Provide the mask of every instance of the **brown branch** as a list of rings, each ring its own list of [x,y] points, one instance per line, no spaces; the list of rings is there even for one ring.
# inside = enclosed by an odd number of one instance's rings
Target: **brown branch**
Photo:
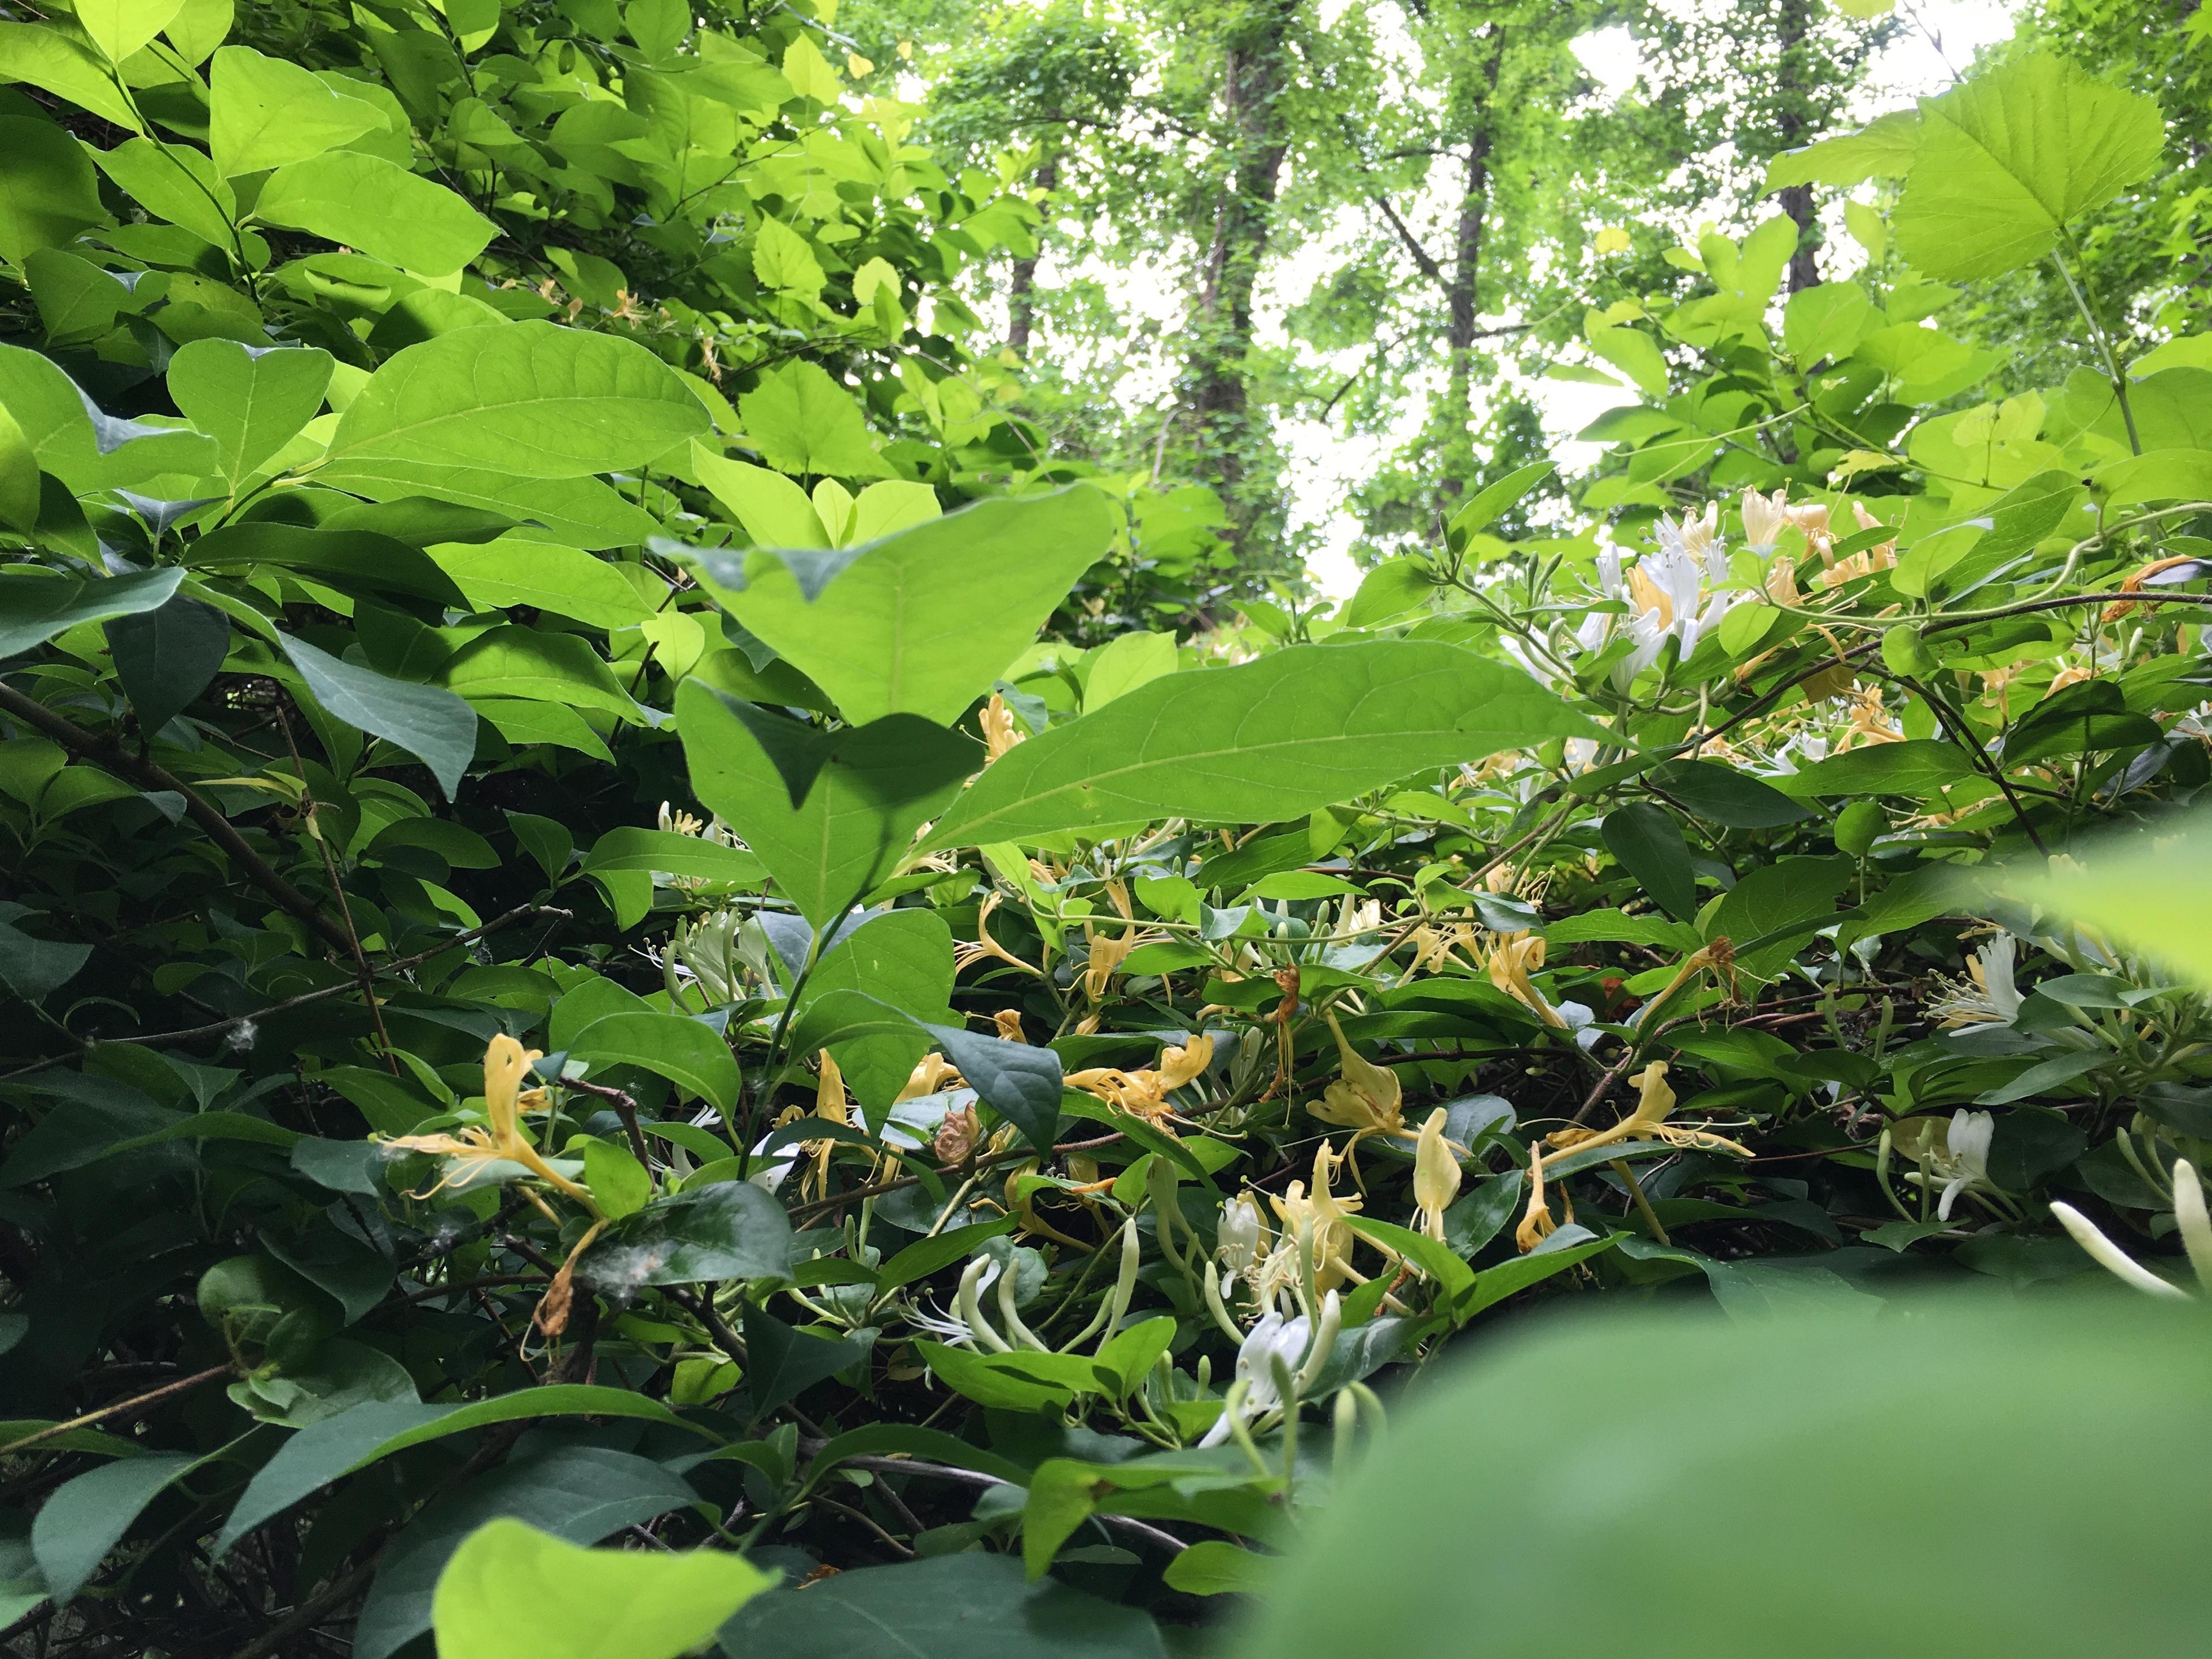
[[[191,817],[218,843],[252,884],[310,927],[335,951],[350,955],[349,934],[325,911],[253,850],[224,814],[186,783],[152,761],[133,757],[110,738],[97,737],[15,689],[0,683],[0,709],[31,726],[74,753],[144,791],[173,793],[181,797]]]
[[[12,1455],[69,1432],[124,1413],[133,1413],[173,1396],[190,1390],[219,1376],[236,1374],[234,1364],[228,1362],[64,1422],[58,1423],[0,1447],[0,1456]]]
[[[1370,198],[1406,247],[1421,274],[1441,287],[1445,286],[1445,279],[1438,264],[1425,250],[1383,196],[1375,193]]]

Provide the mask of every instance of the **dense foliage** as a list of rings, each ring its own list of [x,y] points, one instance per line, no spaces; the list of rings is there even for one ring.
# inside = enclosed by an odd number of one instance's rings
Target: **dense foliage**
[[[1579,339],[1644,395],[1591,429],[1607,458],[1582,479],[1543,461],[1431,483],[1443,529],[1333,606],[1290,584],[1232,606],[1231,585],[1273,570],[1252,480],[1064,459],[978,314],[981,266],[1036,252],[1022,169],[945,164],[828,5],[365,3],[240,13],[225,0],[87,0],[0,32],[0,1609],[20,1654],[586,1656],[844,1652],[889,1625],[912,1654],[1211,1651],[1218,1607],[1263,1581],[1414,1370],[1536,1303],[1869,1306],[1929,1285],[2022,1293],[2107,1266],[2161,1293],[2212,1240],[2193,1172],[2212,1133],[2203,957],[2095,832],[2169,820],[2212,776],[2197,613],[2212,568],[2212,345],[2155,271],[2091,234],[2168,192],[2160,104],[2049,51],[2019,49],[1937,100],[1775,158],[1773,216],[1664,248],[1607,230]],[[2079,306],[2049,383],[2013,386],[1992,319],[2033,312],[2039,267]],[[1840,206],[1864,268],[1820,283],[1797,204]],[[1059,96],[1124,97],[1128,76],[1081,40]]]

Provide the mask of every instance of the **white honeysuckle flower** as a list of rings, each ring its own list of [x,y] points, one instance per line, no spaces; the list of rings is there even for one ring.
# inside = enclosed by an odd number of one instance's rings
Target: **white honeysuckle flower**
[[[1789,521],[1785,488],[1777,489],[1771,497],[1762,496],[1757,490],[1747,488],[1742,497],[1741,507],[1747,547],[1764,558],[1774,552],[1782,529]]]
[[[1249,1273],[1268,1241],[1269,1232],[1256,1198],[1249,1192],[1242,1192],[1222,1204],[1217,1227],[1217,1256],[1225,1267],[1224,1281]]]
[[[1270,1357],[1280,1353],[1286,1364],[1295,1365],[1306,1344],[1310,1322],[1303,1316],[1289,1320],[1272,1308],[1252,1328],[1241,1344],[1235,1364],[1234,1382],[1245,1385],[1241,1396],[1234,1401],[1235,1411],[1227,1407],[1199,1443],[1201,1449],[1224,1444],[1232,1434],[1234,1418],[1254,1419],[1279,1401]]]
[[[1945,1026],[1953,1028],[1990,1024],[2010,1026],[2017,1018],[2024,1000],[2014,979],[2017,943],[2010,933],[1998,933],[1967,959],[1966,977],[1937,980],[1942,992],[1929,1005],[1929,1012]]]
[[[1937,1219],[1948,1223],[1958,1197],[1972,1188],[1994,1188],[1988,1170],[1988,1158],[1994,1134],[1994,1115],[1960,1109],[1954,1113],[1941,1148],[1929,1147],[1927,1176],[1917,1170],[1905,1173],[1904,1180],[1918,1186],[1927,1178],[1945,1182],[1937,1202]]]
[[[2093,1260],[2130,1285],[2145,1293],[2169,1299],[2192,1299],[2186,1290],[2150,1272],[2125,1254],[2080,1212],[2067,1203],[2053,1200],[2050,1206],[2052,1214]],[[2187,1159],[2179,1159],[2172,1170],[2176,1224],[2200,1289],[2212,1296],[2212,1215],[2208,1210],[2203,1186],[2193,1165]]]

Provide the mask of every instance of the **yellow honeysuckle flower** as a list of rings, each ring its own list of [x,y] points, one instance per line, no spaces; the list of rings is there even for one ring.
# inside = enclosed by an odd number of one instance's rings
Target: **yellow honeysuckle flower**
[[[1355,1131],[1354,1140],[1370,1134],[1404,1134],[1401,1082],[1390,1068],[1374,1065],[1359,1055],[1345,1037],[1333,1009],[1323,1015],[1340,1048],[1340,1077],[1328,1085],[1320,1103],[1308,1105],[1308,1112],[1324,1121]]]
[[[1197,1079],[1211,1063],[1214,1048],[1212,1036],[1200,1033],[1184,1046],[1164,1045],[1158,1066],[1133,1073],[1112,1067],[1091,1068],[1068,1075],[1064,1079],[1066,1086],[1089,1093],[1116,1109],[1157,1122],[1172,1114],[1166,1096]]]
[[[1530,975],[1545,965],[1546,941],[1540,934],[1528,933],[1499,942],[1488,957],[1487,973],[1494,987],[1534,1011],[1547,1024],[1559,1030],[1568,1030],[1567,1019],[1534,987]]]
[[[514,1038],[503,1033],[491,1039],[484,1060],[486,1124],[468,1126],[455,1133],[391,1138],[384,1146],[445,1157],[456,1164],[422,1198],[448,1187],[465,1187],[494,1162],[514,1162],[597,1213],[588,1190],[552,1169],[524,1133],[520,1121],[522,1111],[544,1109],[544,1089],[522,1090],[521,1085],[541,1051],[526,1050]]]
[[[981,960],[994,960],[1042,978],[1042,970],[1009,952],[990,936],[988,927],[988,917],[1002,901],[1003,895],[994,891],[985,898],[977,915],[977,939],[971,943],[963,942],[957,945],[955,953],[955,969],[957,973]]]
[[[932,1050],[914,1066],[908,1080],[895,1098],[894,1104],[964,1086],[964,1080],[956,1067],[940,1054]]]
[[[1349,1255],[1354,1237],[1345,1218],[1362,1208],[1360,1198],[1339,1199],[1332,1191],[1333,1173],[1343,1159],[1325,1139],[1315,1154],[1312,1194],[1308,1194],[1304,1182],[1291,1182],[1284,1196],[1270,1200],[1283,1227],[1284,1242],[1294,1249],[1301,1236],[1310,1239],[1316,1292],[1324,1293],[1348,1279],[1365,1279],[1351,1267]]]
[[[1525,1255],[1557,1229],[1545,1197],[1541,1148],[1532,1145],[1528,1176],[1529,1198],[1522,1219],[1515,1231],[1517,1250]]]
[[[1747,1158],[1753,1154],[1741,1144],[1713,1133],[1668,1123],[1665,1120],[1677,1102],[1675,1093],[1667,1082],[1668,1063],[1656,1060],[1629,1079],[1640,1089],[1638,1107],[1618,1124],[1602,1132],[1575,1127],[1558,1131],[1547,1137],[1546,1144],[1555,1149],[1555,1156],[1631,1140],[1658,1140],[1674,1147],[1706,1151],[1728,1151]]]
[[[1443,1237],[1443,1216],[1460,1190],[1462,1176],[1461,1163],[1443,1133],[1448,1115],[1447,1109],[1438,1106],[1430,1114],[1418,1133],[1413,1186],[1417,1204],[1415,1228],[1441,1243]]]

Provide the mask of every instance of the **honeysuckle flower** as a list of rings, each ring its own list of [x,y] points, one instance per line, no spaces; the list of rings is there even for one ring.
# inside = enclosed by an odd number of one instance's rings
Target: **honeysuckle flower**
[[[955,953],[956,973],[984,960],[994,960],[1041,978],[1042,971],[1008,951],[991,937],[988,927],[988,917],[1002,901],[1003,894],[994,891],[985,898],[978,912],[976,941],[958,943]]]
[[[1309,1103],[1308,1112],[1323,1121],[1354,1131],[1353,1142],[1371,1134],[1402,1135],[1402,1090],[1400,1079],[1391,1068],[1376,1066],[1361,1057],[1346,1039],[1333,1008],[1323,1015],[1337,1043],[1340,1055],[1340,1077],[1328,1086],[1320,1103]]]
[[[2201,1181],[2193,1165],[2186,1159],[2177,1160],[2172,1171],[2174,1215],[2185,1251],[2201,1290],[2212,1296],[2212,1222]],[[2136,1289],[2160,1297],[2190,1299],[2188,1291],[2145,1268],[2126,1255],[2074,1206],[2054,1200],[2049,1207],[2075,1242],[2101,1266]]]
[[[1764,557],[1775,550],[1781,531],[1789,523],[1786,488],[1778,488],[1770,497],[1762,495],[1756,490],[1747,487],[1741,501],[1747,548]]]
[[[1992,1024],[2009,1027],[2016,1018],[2025,1000],[2014,983],[2016,943],[2010,933],[1999,933],[1968,957],[1964,978],[1937,978],[1942,993],[1929,1003],[1929,1010],[1944,1026],[1954,1028]]]
[[[964,1086],[964,1082],[957,1068],[940,1054],[933,1050],[917,1062],[892,1103],[896,1104]]]
[[[1516,1249],[1524,1255],[1557,1230],[1546,1199],[1541,1146],[1532,1144],[1528,1182],[1529,1194],[1524,1214],[1516,1231]],[[1571,1220],[1571,1203],[1568,1218]]]
[[[1972,1188],[1992,1188],[1987,1159],[1993,1139],[1995,1122],[1993,1114],[1960,1109],[1955,1112],[1939,1146],[1931,1137],[1921,1143],[1928,1171],[1905,1171],[1902,1179],[1918,1186],[1929,1178],[1944,1182],[1936,1212],[1938,1220],[1949,1222],[1957,1198]]]
[[[1273,1361],[1277,1358],[1295,1370],[1309,1345],[1311,1322],[1304,1314],[1289,1319],[1271,1308],[1253,1327],[1240,1346],[1235,1364],[1234,1382],[1244,1385],[1240,1391],[1232,1386],[1233,1407],[1228,1407],[1198,1443],[1201,1449],[1223,1444],[1231,1437],[1236,1419],[1253,1420],[1281,1402]]]
[[[1354,1236],[1345,1218],[1361,1210],[1363,1200],[1357,1197],[1340,1200],[1331,1189],[1334,1170],[1344,1159],[1326,1139],[1316,1152],[1311,1194],[1303,1182],[1291,1182],[1284,1195],[1270,1200],[1282,1227],[1285,1249],[1295,1250],[1300,1239],[1310,1240],[1316,1291],[1333,1290],[1348,1279],[1363,1279],[1351,1266],[1349,1256]]]
[[[1818,501],[1789,506],[1786,510],[1790,521],[1804,532],[1809,548],[1820,556],[1824,566],[1833,563],[1833,540],[1828,505]]]
[[[1679,1148],[1705,1151],[1727,1151],[1747,1158],[1753,1155],[1747,1147],[1716,1133],[1666,1121],[1678,1098],[1666,1079],[1669,1067],[1666,1062],[1654,1060],[1629,1079],[1639,1091],[1639,1102],[1629,1115],[1609,1129],[1598,1132],[1576,1127],[1554,1132],[1546,1138],[1546,1144],[1554,1148],[1553,1157],[1630,1140],[1656,1140]]]
[[[1443,1133],[1448,1114],[1446,1108],[1437,1106],[1425,1121],[1418,1135],[1413,1185],[1416,1200],[1415,1229],[1440,1242],[1443,1237],[1443,1216],[1460,1189],[1462,1176],[1461,1163]]]
[[[980,725],[987,745],[987,761],[994,762],[1026,738],[1015,715],[1000,694],[994,692],[980,714]]]
[[[1132,1073],[1112,1067],[1090,1068],[1066,1076],[1065,1086],[1091,1093],[1116,1109],[1157,1121],[1172,1115],[1166,1097],[1202,1075],[1212,1060],[1214,1039],[1200,1032],[1184,1045],[1164,1045],[1158,1066]]]
[[[1547,1024],[1561,1030],[1569,1029],[1565,1017],[1534,986],[1530,975],[1544,967],[1547,943],[1540,934],[1527,933],[1500,940],[1489,954],[1486,973],[1494,987],[1533,1011]]]
[[[1247,1189],[1223,1203],[1217,1224],[1216,1257],[1224,1267],[1223,1286],[1224,1295],[1231,1280],[1248,1275],[1270,1247],[1271,1235],[1257,1198]]]
[[[547,1103],[542,1086],[523,1091],[521,1083],[542,1053],[526,1049],[513,1037],[503,1033],[491,1038],[483,1060],[486,1123],[465,1127],[458,1132],[392,1138],[382,1144],[390,1147],[442,1156],[450,1161],[443,1176],[423,1197],[448,1187],[465,1187],[496,1163],[512,1162],[598,1213],[588,1190],[552,1168],[537,1150],[521,1127],[521,1113],[544,1109]]]

